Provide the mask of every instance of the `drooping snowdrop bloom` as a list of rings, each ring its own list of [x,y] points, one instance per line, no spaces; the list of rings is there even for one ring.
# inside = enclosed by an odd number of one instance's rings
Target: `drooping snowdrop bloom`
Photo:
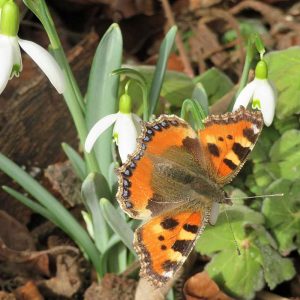
[[[115,123],[113,130],[113,137],[116,142],[121,159],[123,163],[127,160],[128,156],[134,152],[136,148],[137,144],[136,140],[141,130],[140,119],[137,115],[131,113],[131,99],[128,94],[124,94],[120,97],[119,108],[119,112],[114,114],[107,115],[101,119],[93,126],[88,135],[85,142],[85,150],[89,153],[94,145],[99,136],[111,126],[111,125]]]
[[[36,43],[21,39],[17,36],[19,27],[19,9],[13,0],[0,1],[1,8],[0,6],[0,67],[0,94],[3,92],[9,80],[16,76],[17,78],[22,70],[22,62],[20,46],[42,70],[55,88],[60,94],[64,92],[65,83],[63,73],[57,62],[50,53]]]
[[[247,84],[238,96],[233,107],[233,111],[237,110],[241,106],[247,107],[252,100],[252,108],[261,110],[263,116],[264,122],[266,126],[270,126],[272,123],[275,114],[275,110],[277,94],[276,91],[268,79],[268,72],[267,65],[265,61],[262,60],[258,62],[255,71],[255,77],[253,81]]]

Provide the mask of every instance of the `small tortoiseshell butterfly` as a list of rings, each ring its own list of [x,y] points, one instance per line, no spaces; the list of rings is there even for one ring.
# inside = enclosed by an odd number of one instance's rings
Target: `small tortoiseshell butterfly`
[[[231,181],[240,170],[254,146],[263,127],[263,120],[261,112],[249,111],[241,107],[238,111],[221,115],[211,115],[204,120],[205,129],[201,130],[197,133],[182,119],[174,115],[163,115],[152,122],[144,123],[142,133],[138,140],[137,150],[130,156],[126,163],[118,169],[118,181],[119,185],[117,198],[123,210],[130,216],[137,219],[144,219],[148,221],[135,231],[134,240],[134,247],[139,256],[141,263],[141,276],[146,277],[154,286],[159,286],[167,282],[182,265],[191,251],[197,239],[208,222],[212,224],[216,222],[219,203],[231,203],[226,197],[222,187]]]

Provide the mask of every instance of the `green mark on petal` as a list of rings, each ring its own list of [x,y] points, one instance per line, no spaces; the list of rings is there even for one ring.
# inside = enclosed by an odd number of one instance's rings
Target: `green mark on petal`
[[[261,106],[260,101],[259,99],[253,99],[252,104],[252,109],[257,109],[261,110]]]

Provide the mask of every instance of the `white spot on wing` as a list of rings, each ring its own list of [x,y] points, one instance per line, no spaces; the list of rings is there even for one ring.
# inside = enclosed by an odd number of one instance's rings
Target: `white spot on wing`
[[[163,275],[164,277],[168,277],[169,278],[173,277],[173,271],[167,271],[169,272],[164,272]]]
[[[252,128],[254,132],[254,134],[257,134],[259,131],[259,129],[255,123],[254,125],[253,123]]]

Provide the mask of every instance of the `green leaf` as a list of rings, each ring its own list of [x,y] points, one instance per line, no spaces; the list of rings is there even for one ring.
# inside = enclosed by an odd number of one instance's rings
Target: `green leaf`
[[[181,107],[183,100],[187,98],[191,98],[195,87],[195,85],[190,77],[180,72],[167,70],[161,88],[160,95],[165,99],[171,104],[177,107]],[[154,75],[155,69],[153,66],[139,66],[134,69],[141,74],[146,81],[149,90],[151,86],[151,81]],[[142,95],[140,88],[133,82],[130,86],[130,95],[133,99],[133,101],[137,104],[137,100],[140,102]]]
[[[271,162],[265,165],[268,171],[276,178],[282,178],[286,179],[293,180],[300,178],[300,131],[293,129],[288,131],[287,131],[275,142],[270,151]]]
[[[49,220],[59,227],[65,229],[63,230],[67,232],[67,228],[64,228],[64,223],[57,219],[56,216],[46,209],[41,205],[30,199],[24,195],[13,189],[9,187],[5,186],[2,186],[3,190],[28,207],[34,212],[39,214],[45,218]]]
[[[86,119],[88,130],[100,119],[107,115],[115,113],[117,108],[119,77],[110,75],[113,71],[120,68],[122,56],[122,36],[118,25],[113,23],[102,38],[97,48],[90,74],[86,99]],[[102,134],[99,138],[94,147],[97,160],[102,173],[107,179],[108,175],[108,170],[112,160],[112,128]]]
[[[266,198],[263,203],[262,211],[265,216],[267,225],[273,233],[278,243],[280,252],[286,255],[297,248],[296,240],[300,238],[300,181],[299,179],[294,182],[282,179],[279,179],[269,186],[266,193],[284,193],[284,197],[274,198]]]
[[[124,219],[116,209],[107,199],[103,198],[100,200],[100,204],[102,211],[102,212],[107,222],[113,230],[119,236],[122,241],[131,252],[135,255],[136,255],[134,250],[132,246],[133,236],[133,232],[130,227],[126,222]]]
[[[253,299],[256,291],[258,291],[262,289],[264,285],[263,272],[260,265],[253,257],[257,256],[254,251],[255,249],[251,247],[245,251],[239,256],[237,254],[233,255],[232,251],[226,250],[223,251],[219,254],[215,255],[205,269],[214,281],[226,292],[239,299]]]
[[[287,131],[275,142],[270,151],[271,162],[272,161],[280,161],[284,159],[290,159],[290,156],[295,153],[300,151],[300,131],[298,130],[292,129],[288,131]]]
[[[102,174],[94,173],[90,173],[82,185],[82,195],[85,201],[85,204],[89,213],[92,218],[93,229],[94,237],[98,250],[102,253],[104,252],[107,246],[109,235],[107,225],[101,211],[99,203],[99,199],[106,197],[109,198],[111,197],[109,189],[107,182]]]
[[[150,105],[150,115],[154,113],[159,99],[161,89],[163,82],[169,56],[173,46],[174,42],[176,36],[177,28],[176,26],[173,26],[168,32],[165,37],[160,48],[158,61],[156,67],[153,78],[151,86],[149,99]]]
[[[86,170],[85,163],[81,156],[70,146],[66,143],[62,143],[62,147],[65,153],[70,161],[76,175],[82,180],[84,180],[86,176]]]
[[[231,80],[226,74],[219,70],[215,68],[211,68],[203,74],[199,76],[194,79],[194,83],[198,83],[200,82],[205,90],[209,100],[209,105],[213,104],[222,97],[226,94],[232,89],[234,85]]]
[[[216,226],[208,226],[203,233],[196,245],[196,249],[203,254],[213,255],[212,260],[207,264],[206,269],[210,275],[218,284],[225,291],[240,299],[249,299],[253,298],[254,294],[264,286],[263,269],[261,265],[261,254],[256,245],[257,237],[261,232],[255,228],[262,228],[263,221],[263,217],[260,213],[256,212],[245,206],[241,205],[235,205],[235,207],[227,210],[228,215],[241,255],[238,255],[231,229],[224,212],[220,214]]]
[[[297,47],[292,47],[285,50],[269,52],[268,54],[264,56],[264,60],[267,62],[269,71],[269,77],[274,83],[278,92],[278,97],[276,111],[276,116],[280,119],[282,119],[292,115],[300,112],[300,87],[299,83],[300,71],[300,46],[295,46]]]
[[[259,247],[262,259],[262,263],[264,271],[264,276],[268,285],[270,289],[274,289],[277,285],[283,282],[291,279],[295,276],[296,272],[291,259],[286,258],[282,258],[270,245],[264,245]]]
[[[105,274],[109,272],[108,269],[109,262],[108,261],[111,254],[111,250],[115,245],[121,241],[119,236],[117,234],[113,234],[110,238],[107,245],[105,246],[107,246],[105,250],[102,254],[100,258],[100,260],[102,267],[103,273]]]
[[[200,104],[206,115],[210,114],[209,113],[208,97],[204,88],[202,84],[201,83],[197,83],[193,91],[192,96],[191,98],[198,102]]]

